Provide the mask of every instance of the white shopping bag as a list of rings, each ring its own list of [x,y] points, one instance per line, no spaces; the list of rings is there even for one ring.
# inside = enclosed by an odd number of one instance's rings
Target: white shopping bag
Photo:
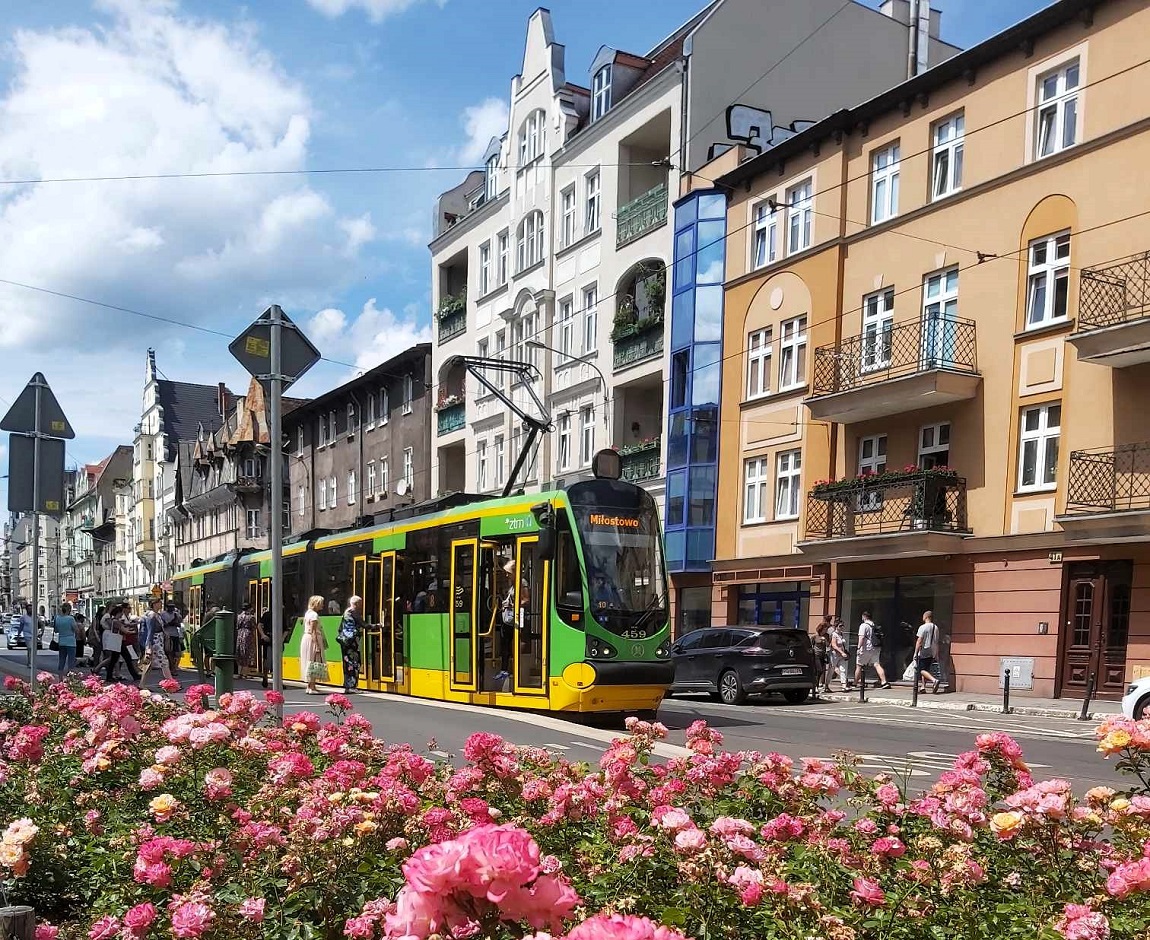
[[[911,682],[915,681],[917,672],[916,661],[912,659],[908,664],[902,676],[902,681],[907,682]]]
[[[123,639],[121,635],[113,631],[105,630],[102,635],[102,647],[104,651],[114,653],[120,653],[123,647]]]

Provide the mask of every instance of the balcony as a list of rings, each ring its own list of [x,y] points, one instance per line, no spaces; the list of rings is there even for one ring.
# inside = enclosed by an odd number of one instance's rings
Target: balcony
[[[257,494],[261,492],[263,487],[262,478],[257,475],[239,475],[233,485],[233,489],[236,493],[243,494]]]
[[[438,342],[441,344],[465,332],[467,327],[466,310],[466,295],[464,291],[457,295],[447,295],[441,301],[437,312],[438,330]]]
[[[845,561],[906,556],[942,555],[954,552],[958,541],[971,534],[967,524],[967,481],[952,472],[911,470],[891,471],[857,479],[818,484],[808,493],[804,540],[797,545],[803,554],[819,560]]]
[[[619,208],[617,212],[617,249],[625,246],[666,223],[668,211],[668,186],[664,183],[647,191],[637,198]]]
[[[1150,533],[1150,443],[1136,443],[1107,448],[1074,451],[1070,454],[1066,509],[1056,520],[1072,540],[1085,542],[1092,541],[1107,542],[1146,538]]]
[[[1084,269],[1081,274],[1078,318],[1075,332],[1068,338],[1077,350],[1079,360],[1117,368],[1150,362],[1150,251],[1124,261],[1104,267]]]
[[[437,435],[445,435],[463,429],[466,423],[466,402],[461,399],[455,401],[447,400],[437,405]]]
[[[659,478],[661,474],[661,463],[660,459],[661,437],[652,440],[619,448],[622,470],[622,479],[635,484]]]
[[[627,328],[613,332],[612,338],[614,347],[613,358],[613,369],[617,371],[627,368],[643,361],[662,356],[664,337],[663,321],[661,317],[656,320],[648,320]]]
[[[923,317],[916,321],[890,324],[815,350],[812,395],[805,400],[813,419],[843,423],[859,422],[975,398],[981,379],[977,366],[975,322],[951,317]]]

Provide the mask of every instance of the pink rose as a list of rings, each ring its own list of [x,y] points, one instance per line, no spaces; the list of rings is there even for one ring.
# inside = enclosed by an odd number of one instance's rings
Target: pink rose
[[[239,910],[240,916],[255,923],[260,923],[264,919],[266,903],[266,899],[253,897],[245,899],[241,904]]]
[[[155,906],[150,903],[142,903],[130,909],[124,914],[123,921],[125,927],[133,937],[142,937],[147,933],[148,929],[155,920],[157,915]]]
[[[282,693],[272,690],[264,693],[264,698],[269,704],[276,705],[283,705],[285,698]]]
[[[880,885],[875,881],[862,877],[856,877],[853,882],[853,889],[850,894],[852,900],[857,904],[876,907],[881,906],[885,900],[885,895]]]
[[[608,915],[600,914],[586,920],[570,931],[565,940],[687,940],[683,934],[675,930],[653,922],[647,918],[616,914]]]
[[[88,935],[89,940],[113,940],[120,931],[121,925],[118,919],[109,915],[100,918],[93,924],[89,930]]]
[[[1066,904],[1062,917],[1055,922],[1054,927],[1066,940],[1107,940],[1110,936],[1110,928],[1107,918],[1102,913],[1093,911],[1088,905]]]
[[[178,938],[198,938],[204,933],[214,919],[214,913],[208,905],[200,901],[186,901],[177,905],[171,912],[171,927],[173,935]]]
[[[47,923],[37,925],[34,935],[34,940],[57,940],[59,933],[59,928]]]
[[[683,829],[675,835],[674,844],[675,850],[684,854],[689,853],[702,852],[707,846],[707,838],[705,832],[697,828]]]

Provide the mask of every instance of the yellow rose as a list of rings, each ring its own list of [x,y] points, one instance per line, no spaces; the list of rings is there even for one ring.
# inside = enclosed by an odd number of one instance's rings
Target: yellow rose
[[[1105,754],[1112,754],[1122,750],[1130,745],[1132,739],[1130,733],[1123,729],[1117,729],[1110,732],[1103,738],[1096,750]]]
[[[1110,802],[1110,809],[1119,813],[1125,812],[1131,805],[1130,801],[1124,797],[1120,797]]]
[[[0,844],[0,865],[9,868],[15,867],[23,857],[24,851],[22,845],[5,842]]]
[[[378,830],[378,826],[374,821],[366,820],[359,823],[354,827],[356,834],[362,837],[373,833]]]
[[[1023,814],[1013,811],[996,813],[990,820],[991,829],[1001,838],[1009,838],[1016,834],[1024,822]]]
[[[152,799],[149,804],[149,808],[159,821],[163,821],[170,817],[179,806],[179,802],[173,795],[164,793]]]

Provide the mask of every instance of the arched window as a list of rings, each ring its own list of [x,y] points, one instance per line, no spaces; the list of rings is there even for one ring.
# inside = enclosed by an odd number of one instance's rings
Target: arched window
[[[543,216],[541,211],[535,210],[527,215],[521,222],[517,231],[517,271],[523,271],[543,259],[544,241]]]
[[[546,113],[542,110],[536,110],[529,115],[521,127],[519,134],[520,167],[524,167],[542,155],[546,147]]]

